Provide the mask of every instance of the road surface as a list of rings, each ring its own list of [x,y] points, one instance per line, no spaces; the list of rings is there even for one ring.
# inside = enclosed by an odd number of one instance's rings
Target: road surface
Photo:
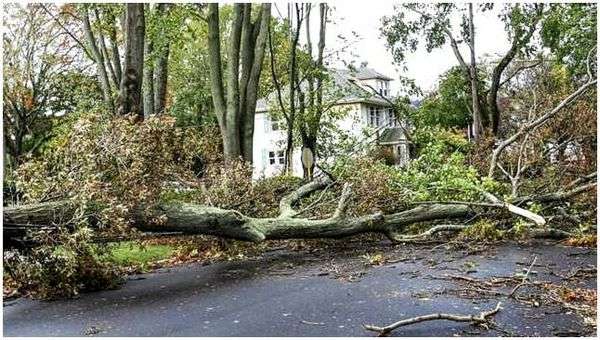
[[[525,285],[516,295],[532,304],[472,288],[465,280],[447,279],[449,275],[486,279],[493,277],[510,277],[525,270],[537,255],[536,263],[530,274],[532,280],[561,282],[577,268],[596,268],[596,250],[547,244],[524,245],[510,244],[485,247],[483,251],[454,250],[431,246],[390,245],[386,243],[368,244],[357,242],[346,245],[344,249],[323,249],[311,252],[282,250],[269,252],[256,259],[207,265],[191,264],[130,277],[122,289],[83,294],[77,299],[44,302],[24,298],[4,302],[3,328],[5,336],[367,336],[376,335],[363,329],[362,324],[384,325],[405,318],[437,312],[465,314],[476,314],[494,307],[498,301],[503,301],[503,309],[493,317],[495,327],[488,329],[467,324],[448,321],[433,321],[415,324],[395,330],[393,336],[478,336],[501,335],[536,336],[571,335],[595,335],[595,330],[585,324],[581,316],[556,304],[537,298],[531,287]],[[568,281],[573,287],[596,288],[596,274],[573,278]],[[386,262],[380,265],[367,264],[376,259],[375,254],[382,254]],[[494,290],[509,292],[514,287],[512,283]]]

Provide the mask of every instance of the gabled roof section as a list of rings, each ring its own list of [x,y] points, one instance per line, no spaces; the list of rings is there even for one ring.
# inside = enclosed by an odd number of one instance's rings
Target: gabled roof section
[[[381,134],[379,138],[379,142],[382,144],[395,144],[401,142],[406,142],[406,138],[402,129],[403,128],[397,127],[392,127],[390,128],[386,128]]]
[[[392,78],[391,78],[378,72],[371,68],[364,67],[357,69],[353,70],[347,69],[349,70],[339,70],[345,72],[346,72],[350,75],[360,80],[378,79],[390,81],[394,79]]]
[[[338,104],[343,104],[364,103],[381,106],[390,107],[390,103],[379,95],[375,93],[367,87],[360,84],[360,80],[373,79],[378,79],[391,80],[391,78],[382,75],[374,70],[366,68],[362,68],[358,70],[340,69],[329,69],[329,75],[334,89],[329,89],[328,93],[324,93],[324,100],[334,101]],[[257,102],[256,113],[262,113],[267,112],[269,103],[274,103],[278,97],[274,90],[272,93],[268,94],[266,98],[260,98]],[[283,98],[287,97],[288,89],[286,85],[282,91]],[[370,77],[377,74],[377,77],[371,78],[359,78],[359,75],[363,77]],[[304,82],[301,86],[305,90],[307,86]]]

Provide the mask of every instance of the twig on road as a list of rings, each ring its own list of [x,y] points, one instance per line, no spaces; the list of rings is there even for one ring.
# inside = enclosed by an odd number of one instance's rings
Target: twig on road
[[[501,303],[499,301],[495,308],[492,310],[482,312],[478,315],[464,315],[454,314],[438,313],[414,317],[412,318],[401,320],[387,326],[382,327],[371,325],[362,325],[366,330],[378,332],[380,336],[385,336],[395,329],[408,325],[426,321],[439,320],[447,320],[459,322],[472,322],[476,324],[480,324],[487,323],[489,317],[500,311],[501,307]]]
[[[537,256],[535,256],[527,271],[522,280],[521,283],[517,284],[513,289],[508,295],[507,298],[511,298],[516,292],[518,289],[527,283],[527,280],[530,272],[534,265],[537,260]]]

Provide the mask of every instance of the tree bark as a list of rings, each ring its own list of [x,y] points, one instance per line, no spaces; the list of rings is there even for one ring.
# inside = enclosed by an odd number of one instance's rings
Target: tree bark
[[[218,4],[210,4],[207,18],[208,26],[209,62],[213,102],[223,141],[225,160],[230,161],[241,159],[252,162],[254,122],[258,87],[270,21],[270,4],[263,4],[258,21],[250,25],[250,4],[235,4],[231,29],[228,40],[229,44],[227,60],[226,85],[228,91],[224,91],[222,69]],[[242,69],[242,78],[240,81],[240,65]]]
[[[383,233],[393,240],[399,239],[406,226],[416,223],[449,218],[462,218],[471,214],[467,205],[428,205],[389,215],[373,214],[355,218],[341,215],[319,220],[286,217],[264,218],[254,218],[242,215],[236,211],[192,204],[181,203],[179,204],[162,204],[150,209],[136,209],[134,219],[136,229],[145,232],[180,232],[186,234],[197,234],[212,235],[241,240],[258,242],[271,239],[340,238],[368,232]],[[22,236],[25,229],[29,230],[42,228],[58,221],[58,215],[68,216],[72,213],[67,202],[54,202],[5,208],[3,217],[5,237]],[[166,222],[158,222],[161,217],[166,217]]]
[[[349,185],[345,186],[337,208],[330,218],[321,219],[295,218],[296,212],[293,206],[302,198],[331,184],[330,180],[317,179],[304,185],[281,201],[279,216],[271,218],[255,218],[243,215],[237,211],[193,204],[179,203],[161,204],[151,207],[139,207],[132,213],[133,225],[142,232],[178,232],[186,234],[203,234],[256,242],[273,239],[341,238],[363,233],[382,233],[394,241],[401,241],[406,226],[416,223],[444,219],[463,218],[471,215],[471,210],[467,205],[457,204],[437,204],[421,206],[408,210],[388,215],[378,213],[357,217],[347,216],[346,211],[348,199],[351,193]],[[25,230],[33,230],[70,220],[73,215],[75,206],[67,201],[60,201],[10,207],[4,209],[3,219],[5,240],[9,241],[17,237],[22,237]]]
[[[226,110],[222,71],[220,32],[219,16],[218,3],[209,3],[208,8],[207,22],[208,24],[208,46],[209,54],[208,56],[212,99],[224,144],[225,146],[226,115],[225,117]]]
[[[152,58],[153,48],[153,44],[152,37],[146,36],[144,40],[144,51],[145,63],[143,69],[143,111],[144,117],[148,117],[156,112],[154,110],[155,105],[154,100],[154,62]],[[150,5],[145,4],[145,10],[150,11]]]
[[[104,101],[106,105],[111,112],[114,112],[114,105],[112,99],[109,80],[104,61],[104,58],[99,48],[95,37],[92,30],[88,11],[86,7],[84,7],[83,18],[83,24],[84,32],[94,59],[96,65],[98,81],[99,81],[103,96]]]
[[[468,3],[469,13],[469,37],[470,61],[469,70],[471,89],[473,116],[473,135],[475,140],[479,139],[483,131],[482,115],[479,100],[479,94],[478,96],[479,89],[475,49],[475,34],[473,18],[473,3]]]
[[[240,103],[239,80],[240,58],[240,51],[243,17],[243,4],[238,3],[234,4],[232,24],[229,39],[229,43],[227,59],[227,63],[226,86],[227,90],[226,95],[226,121],[227,123],[225,132],[224,147],[225,158],[229,161],[236,160],[241,156],[240,133],[239,129],[240,123]]]
[[[270,24],[271,14],[271,3],[262,4],[260,18],[253,24],[253,35],[254,49],[252,61],[250,68],[250,75],[246,90],[245,109],[242,113],[242,129],[240,134],[242,141],[242,154],[244,161],[253,162],[253,146],[254,124],[258,94],[259,83],[263,65],[264,57]]]
[[[125,24],[126,28],[125,32],[126,36],[124,66],[124,71],[122,75],[120,86],[119,104],[117,112],[121,115],[134,114],[140,120],[144,119],[141,93],[143,76],[145,24],[144,13],[144,8],[142,3],[128,3],[126,9],[126,20]]]
[[[536,10],[536,16],[534,20],[527,31],[522,35],[515,34],[510,48],[493,70],[490,87],[486,100],[491,123],[491,130],[494,135],[498,135],[500,120],[500,112],[498,106],[497,99],[501,84],[501,79],[504,72],[507,67],[512,61],[520,49],[531,40],[532,37],[542,16],[543,4],[540,4]]]
[[[163,114],[166,108],[166,100],[168,76],[168,63],[170,51],[170,44],[167,38],[167,40],[163,46],[159,46],[157,53],[157,57],[154,70],[154,114]],[[169,4],[163,3],[159,3],[157,6],[157,12],[159,16],[164,16],[168,15]]]

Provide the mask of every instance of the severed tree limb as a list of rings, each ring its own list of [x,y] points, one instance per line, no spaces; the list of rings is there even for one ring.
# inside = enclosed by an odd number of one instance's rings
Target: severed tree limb
[[[507,147],[511,145],[522,136],[533,131],[544,124],[553,117],[576,100],[587,91],[596,87],[597,81],[589,71],[587,82],[561,101],[559,104],[549,111],[537,118],[530,121],[525,124],[515,133],[504,140],[500,141],[496,148],[493,150],[488,172],[488,177],[493,178],[495,170],[497,166],[498,160],[501,154]],[[589,67],[591,58],[588,58],[588,69]]]
[[[364,329],[380,333],[379,336],[386,336],[392,331],[400,327],[426,321],[439,320],[447,320],[459,322],[471,322],[477,324],[487,323],[489,317],[499,312],[501,308],[501,302],[498,302],[495,308],[491,310],[482,312],[478,315],[462,315],[454,314],[438,313],[420,316],[402,320],[386,326],[382,327],[371,325],[363,325]]]
[[[558,192],[539,195],[535,195],[519,197],[513,200],[513,204],[520,204],[524,203],[528,201],[533,201],[542,203],[546,203],[566,200],[585,192],[590,190],[596,187],[598,183],[594,182],[592,183],[588,183],[571,189],[567,191],[560,191]]]
[[[597,171],[595,171],[590,174],[583,176],[580,177],[572,181],[568,184],[567,184],[566,188],[570,189],[582,183],[584,183],[596,178],[597,176]]]
[[[469,225],[445,225],[437,225],[433,227],[422,233],[413,235],[397,236],[395,241],[411,241],[423,239],[441,232],[453,231],[452,232],[465,230]]]
[[[333,182],[329,177],[319,177],[314,180],[303,185],[299,188],[293,192],[281,199],[279,206],[280,214],[280,218],[287,217],[292,217],[297,214],[296,210],[292,207],[301,199],[307,196],[316,191],[324,188],[329,185]]]
[[[345,213],[350,192],[350,185],[345,186],[337,208],[330,218],[313,219],[294,217],[288,214],[293,210],[292,205],[300,199],[326,185],[327,178],[308,183],[286,197],[280,206],[282,213],[276,218],[253,218],[232,210],[187,203],[162,203],[152,206],[134,208],[131,215],[132,225],[141,232],[177,232],[185,234],[202,234],[255,242],[273,239],[339,238],[364,233],[383,233],[394,241],[401,241],[405,227],[414,223],[456,218],[465,218],[473,213],[467,205],[456,204],[419,206],[409,210],[386,215],[379,213],[355,217],[349,216]],[[67,200],[26,205],[5,208],[3,215],[5,240],[23,236],[27,230],[38,230],[45,227],[63,224],[75,213],[76,206]]]
[[[490,201],[496,204],[499,204],[504,207],[510,212],[515,214],[527,218],[537,224],[535,225],[542,226],[546,224],[545,219],[541,216],[530,211],[516,206],[512,204],[502,201],[490,193],[489,192],[481,191],[484,196]]]
[[[535,256],[532,262],[528,268],[521,282],[513,288],[511,292],[508,294],[507,298],[509,298],[513,296],[519,288],[527,283],[528,277],[531,270],[535,264],[537,260],[537,256]]]

